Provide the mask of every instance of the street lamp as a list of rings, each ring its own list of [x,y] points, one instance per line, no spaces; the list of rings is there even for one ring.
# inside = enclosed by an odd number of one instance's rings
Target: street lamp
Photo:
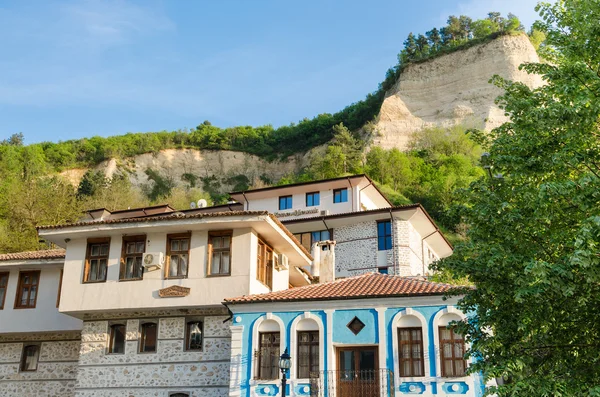
[[[286,375],[286,371],[290,369],[291,365],[291,358],[289,354],[288,353],[288,349],[286,348],[284,352],[280,357],[279,363],[279,367],[281,371],[282,375],[282,391],[281,395],[284,396],[286,395],[286,386],[287,380]]]

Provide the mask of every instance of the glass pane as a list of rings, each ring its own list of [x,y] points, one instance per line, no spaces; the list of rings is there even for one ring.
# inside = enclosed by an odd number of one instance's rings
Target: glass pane
[[[391,235],[391,222],[389,221],[387,221],[383,223],[384,225],[384,233],[387,235]]]
[[[171,240],[171,251],[179,251],[179,240]]]
[[[219,252],[215,253],[213,253],[212,258],[211,270],[211,274],[218,274],[220,273],[221,265],[221,256]]]
[[[454,357],[457,358],[462,358],[464,354],[463,349],[463,344],[461,343],[455,343],[454,346]]]
[[[27,287],[23,287],[21,291],[21,296],[20,300],[21,302],[21,306],[27,306],[28,298],[28,289]]]
[[[187,275],[188,259],[188,258],[187,254],[183,255],[180,255],[179,258],[179,263],[180,273],[179,275],[183,276]]]
[[[126,253],[129,254],[134,253],[135,251],[135,243],[127,243],[126,248]]]
[[[170,259],[169,270],[169,276],[176,276],[178,275],[179,263],[179,256],[177,255],[171,255]]]
[[[381,237],[379,237],[378,240],[378,250],[381,251],[386,249],[385,246],[385,239]]]
[[[413,376],[423,376],[423,373],[421,372],[422,368],[421,367],[421,362],[420,360],[417,360],[413,361]]]
[[[98,245],[92,245],[91,248],[91,256],[98,256],[100,252],[100,246]]]
[[[222,247],[222,237],[213,237],[212,239],[213,249],[217,249]]]
[[[111,327],[112,335],[112,349],[111,353],[124,353],[125,339],[125,325],[115,325]]]
[[[188,349],[193,350],[202,350],[202,322],[188,322]]]
[[[0,276],[0,287],[5,287],[7,284],[8,276],[4,275],[2,276]]]
[[[134,277],[137,278],[141,278],[143,273],[142,261],[142,257],[137,257],[135,258]]]
[[[25,362],[23,368],[23,370],[28,371],[32,371],[37,369],[37,365],[39,353],[39,350],[38,346],[28,346],[26,347],[25,356]]]
[[[451,331],[445,328],[442,328],[440,333],[441,335],[441,339],[446,340],[450,340],[451,338]]]
[[[443,366],[444,364],[444,375],[447,376],[454,376],[453,369],[452,360],[445,360]]]
[[[104,280],[106,275],[107,265],[107,260],[105,259],[101,259],[99,262],[99,271],[98,280]]]
[[[221,239],[223,239],[223,245],[222,243],[223,248],[229,248],[230,246],[230,238],[229,236],[225,236]]]
[[[421,330],[412,330],[411,332],[412,340],[415,341],[419,341],[421,340],[421,336],[422,332]]]
[[[137,242],[136,245],[136,252],[139,253],[143,253],[145,248],[145,243],[143,242]]]
[[[421,358],[421,348],[420,344],[413,344],[412,347],[412,358],[419,359]]]
[[[406,344],[403,344],[401,347],[401,357],[404,359],[409,359],[410,357],[410,345]]]
[[[388,250],[392,248],[392,243],[391,236],[385,238],[385,249]]]
[[[157,328],[156,324],[148,323],[143,325],[142,345],[141,352],[152,352],[156,351],[156,340]]]
[[[465,373],[465,364],[464,360],[455,360],[454,363],[455,372],[454,373],[455,376],[463,376]]]
[[[443,351],[444,357],[449,358],[453,357],[452,356],[452,344],[450,343],[444,343],[443,346]]]
[[[88,275],[88,280],[93,281],[97,279],[98,269],[98,260],[97,260],[93,259],[95,260],[90,260],[90,267]]]
[[[39,274],[35,273],[31,275],[31,284],[38,284],[38,275]]]
[[[411,366],[410,361],[404,361],[402,364],[402,370],[401,375],[406,376],[412,376],[411,371]]]
[[[320,205],[320,193],[315,193],[314,196],[313,201],[313,205],[316,206]]]
[[[109,248],[108,244],[103,244],[102,246],[101,244],[100,252],[102,256],[107,256],[108,254]]]
[[[182,239],[180,242],[180,250],[183,251],[187,251],[189,247],[189,239]]]
[[[37,286],[32,286],[30,290],[29,299],[29,306],[34,306],[37,290]]]
[[[375,358],[375,351],[367,350],[369,351],[360,351],[359,361],[360,367],[359,369],[362,371],[371,371],[376,369],[377,364]]]
[[[125,261],[125,273],[124,277],[127,279],[128,278],[133,278],[134,270],[134,258],[132,257],[127,257]]]
[[[348,199],[348,193],[347,189],[343,189],[341,192],[341,200],[342,202],[346,202]]]
[[[230,272],[230,256],[229,252],[223,252],[221,256],[221,263],[222,261],[221,267],[222,273],[227,274]]]

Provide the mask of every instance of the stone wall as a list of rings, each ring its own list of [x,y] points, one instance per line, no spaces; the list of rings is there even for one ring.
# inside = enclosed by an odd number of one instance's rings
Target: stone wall
[[[0,335],[0,396],[70,397],[74,394],[77,369],[77,361],[79,356],[80,336],[79,332],[64,332],[62,333],[45,333]],[[20,372],[20,364],[24,345],[28,343],[40,343],[39,361],[36,371]]]
[[[96,319],[84,321],[75,396],[82,397],[134,396],[138,397],[155,396],[165,397],[174,392],[187,392],[190,396],[213,397],[227,396],[229,385],[229,363],[231,346],[229,324],[224,322],[228,316],[214,314],[214,310],[201,311],[193,310],[192,317],[203,316],[204,322],[204,335],[203,351],[185,351],[185,329],[186,317],[176,310],[170,314],[161,311],[159,316],[156,312],[150,313],[137,313],[141,317],[131,318],[100,316]],[[140,354],[138,346],[140,338],[140,322],[154,319],[158,324],[157,352]],[[109,326],[114,320],[126,325],[125,354],[108,354]]]
[[[378,251],[377,236],[377,221],[363,222],[334,229],[333,237],[336,242],[335,252],[336,258],[336,277],[345,277],[358,275],[369,272],[377,271],[377,267],[397,265],[397,274],[404,276],[414,276],[422,274],[422,256],[421,237],[410,222],[395,219],[392,226],[393,250]],[[393,268],[389,268],[389,274],[393,273]]]

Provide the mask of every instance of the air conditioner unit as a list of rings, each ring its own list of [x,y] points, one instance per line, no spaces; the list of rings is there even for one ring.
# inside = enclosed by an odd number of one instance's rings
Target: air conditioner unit
[[[144,267],[149,270],[160,269],[164,263],[164,256],[162,252],[156,252],[152,253],[143,253],[142,263]]]
[[[283,254],[280,254],[274,257],[274,266],[277,271],[285,270],[289,270],[288,257]]]
[[[326,216],[330,214],[329,210],[321,210],[320,213],[321,216]]]

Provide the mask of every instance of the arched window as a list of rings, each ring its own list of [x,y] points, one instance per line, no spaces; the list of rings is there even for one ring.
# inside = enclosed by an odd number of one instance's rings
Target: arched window
[[[281,353],[281,337],[279,324],[273,320],[266,320],[259,325],[258,334],[258,344],[255,351],[255,379],[270,380],[278,379],[279,373],[278,361]]]
[[[139,345],[139,352],[145,353],[156,352],[157,344],[157,329],[158,331],[157,323],[151,322],[146,322],[141,325],[141,335]]]
[[[425,368],[424,361],[425,356],[423,339],[424,340],[422,325],[421,321],[415,315],[407,315],[402,317],[398,323],[397,334],[398,332],[398,343],[399,369],[401,377],[421,377],[425,376]]]
[[[297,339],[296,366],[297,364],[297,378],[302,379],[306,379],[310,377],[310,373],[318,372],[320,367],[320,338],[318,325],[316,321],[311,319],[303,319],[296,325]]]
[[[113,354],[124,354],[125,350],[125,335],[126,329],[125,325],[121,324],[114,324],[110,326],[109,345],[108,353]]]
[[[438,333],[440,357],[440,368],[442,377],[460,377],[466,375],[467,362],[464,358],[465,350],[465,346],[464,337],[455,330],[448,327],[449,324],[454,321],[460,321],[463,319],[456,313],[447,313],[440,318],[438,324]]]

